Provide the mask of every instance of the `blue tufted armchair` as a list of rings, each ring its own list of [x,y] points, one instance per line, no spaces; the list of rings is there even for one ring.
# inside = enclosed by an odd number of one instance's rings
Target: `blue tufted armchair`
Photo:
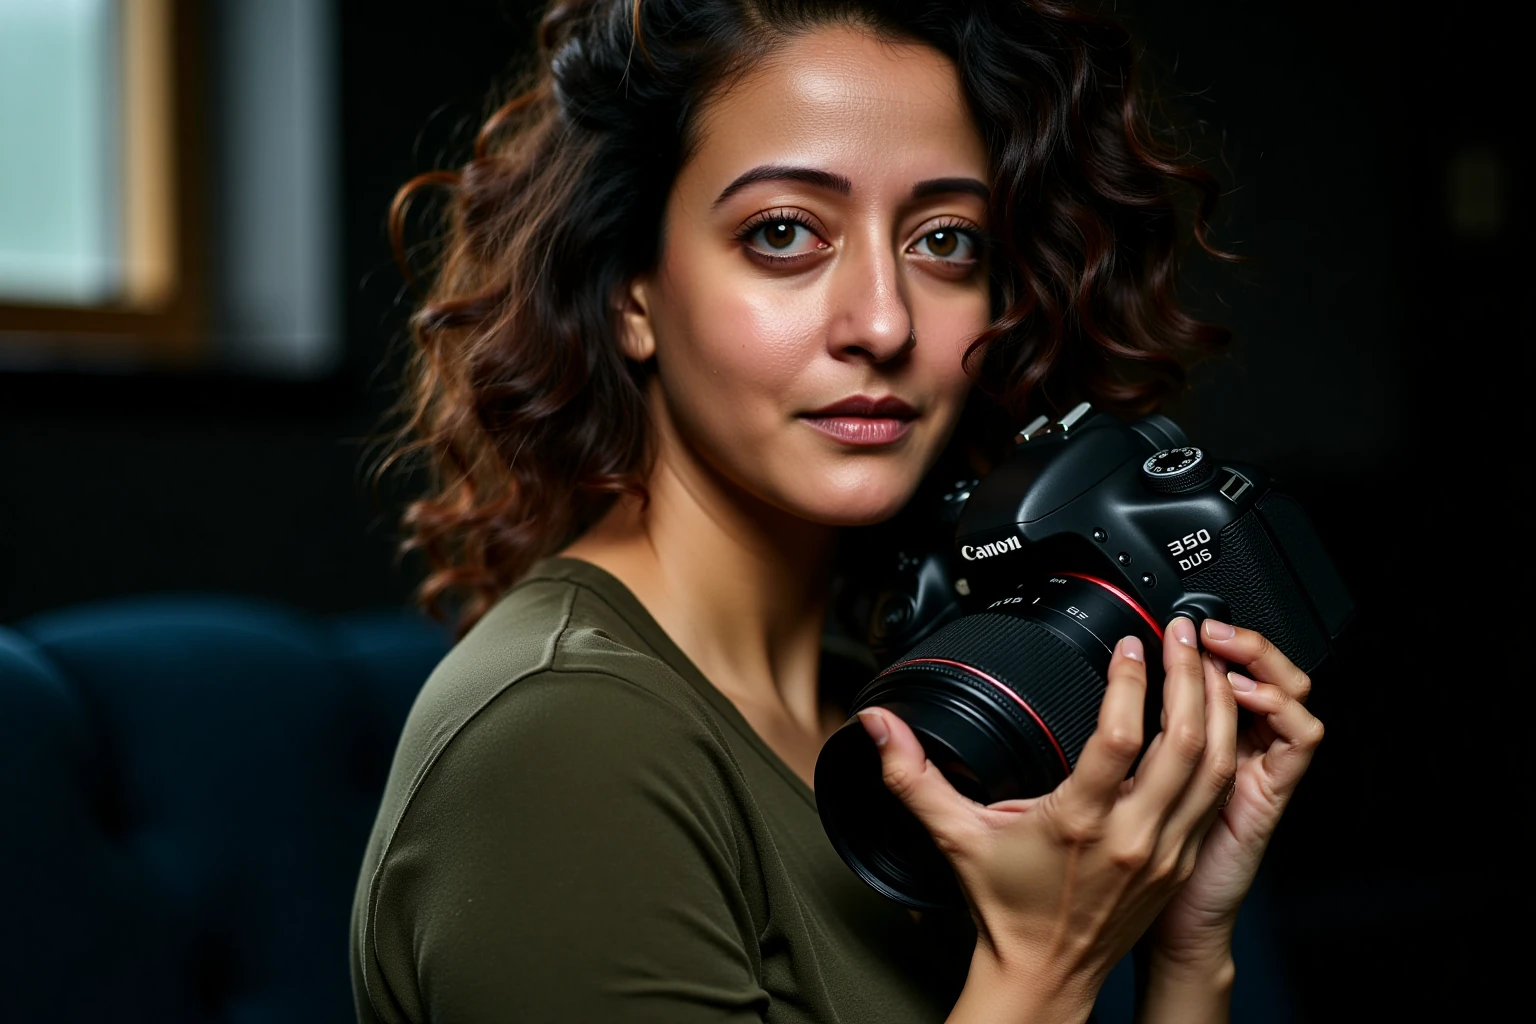
[[[354,882],[400,726],[418,688],[450,644],[445,631],[401,612],[317,618],[279,605],[226,595],[122,599],[37,616],[0,631],[0,874],[5,890],[0,922],[0,1021],[335,1023],[354,1019],[346,963],[348,917]]]

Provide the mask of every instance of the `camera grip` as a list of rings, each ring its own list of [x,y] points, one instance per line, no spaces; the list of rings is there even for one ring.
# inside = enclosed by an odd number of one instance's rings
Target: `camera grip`
[[[1272,540],[1255,507],[1221,530],[1219,537],[1221,556],[1217,561],[1183,579],[1186,590],[1210,592],[1222,596],[1231,608],[1233,623],[1260,632],[1302,670],[1310,672],[1325,659],[1329,649],[1328,640],[1292,570]]]

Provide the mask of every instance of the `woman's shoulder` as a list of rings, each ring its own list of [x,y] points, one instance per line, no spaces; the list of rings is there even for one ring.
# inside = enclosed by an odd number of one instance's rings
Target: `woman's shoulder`
[[[419,693],[401,736],[384,801],[383,816],[401,817],[428,774],[467,772],[486,779],[508,773],[514,778],[551,758],[580,759],[581,767],[561,774],[561,785],[580,786],[581,779],[644,771],[647,763],[666,760],[673,767],[729,774],[730,750],[706,704],[694,688],[649,646],[643,633],[601,593],[564,574],[530,577],[508,592],[439,663]]]
[[[682,978],[705,971],[715,991],[733,985],[746,1005],[761,998],[745,952],[759,922],[739,880],[755,861],[746,783],[718,727],[692,687],[589,590],[567,579],[533,579],[514,589],[451,651],[425,685],[405,728],[360,875],[353,911],[353,968],[360,1002],[426,1006],[429,987],[452,1006],[432,1019],[500,1019],[502,987],[530,1005],[561,1007],[612,997],[601,972],[620,977],[638,949],[663,961],[653,976]]]

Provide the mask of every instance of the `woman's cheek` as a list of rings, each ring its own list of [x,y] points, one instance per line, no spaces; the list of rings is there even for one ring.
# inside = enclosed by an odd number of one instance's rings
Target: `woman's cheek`
[[[739,299],[725,302],[696,301],[685,307],[693,313],[667,340],[668,355],[662,359],[670,402],[679,418],[690,423],[698,435],[694,441],[723,455],[730,450],[751,450],[767,442],[794,410],[794,385],[808,358],[795,336],[805,337],[793,320],[766,306]]]
[[[702,358],[719,371],[715,378],[730,376],[724,386],[745,402],[784,406],[777,410],[780,415],[798,412],[798,403],[809,396],[794,395],[795,384],[816,356],[815,347],[820,328],[817,318],[792,301],[775,301],[773,296],[741,296],[712,310],[706,322],[695,323]]]

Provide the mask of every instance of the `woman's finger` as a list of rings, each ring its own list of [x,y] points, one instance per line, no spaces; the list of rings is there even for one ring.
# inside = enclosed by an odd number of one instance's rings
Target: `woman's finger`
[[[1212,619],[1205,619],[1201,632],[1205,647],[1229,662],[1246,667],[1246,674],[1260,681],[1280,686],[1291,698],[1304,703],[1310,694],[1311,682],[1309,676],[1294,665],[1289,658],[1260,633],[1237,627]]]
[[[1154,750],[1150,750],[1138,770],[1130,800],[1147,820],[1164,821],[1186,788],[1204,756],[1207,743],[1204,673],[1193,622],[1182,616],[1174,619],[1166,629],[1163,647],[1165,672],[1164,701],[1167,722]]]
[[[1107,684],[1094,733],[1090,735],[1072,773],[1060,788],[1061,798],[1067,801],[1079,801],[1099,812],[1106,812],[1117,801],[1121,785],[1142,749],[1144,712],[1147,686],[1144,646],[1138,638],[1128,635],[1116,645],[1107,673]]]
[[[941,847],[951,847],[976,825],[978,804],[959,793],[926,755],[921,743],[908,725],[895,714],[884,708],[868,708],[858,712],[859,719],[879,750],[884,784],[940,843]]]
[[[1279,685],[1259,682],[1233,670],[1227,674],[1237,704],[1262,717],[1277,737],[1261,755],[1261,763],[1268,780],[1267,789],[1281,799],[1285,799],[1299,782],[1321,742],[1324,731],[1322,722]]]
[[[1202,679],[1205,691],[1206,733],[1205,751],[1191,784],[1185,790],[1178,805],[1168,819],[1168,830],[1178,832],[1202,832],[1228,796],[1237,773],[1238,704],[1229,681],[1215,663],[1219,660],[1207,654],[1201,657]]]

